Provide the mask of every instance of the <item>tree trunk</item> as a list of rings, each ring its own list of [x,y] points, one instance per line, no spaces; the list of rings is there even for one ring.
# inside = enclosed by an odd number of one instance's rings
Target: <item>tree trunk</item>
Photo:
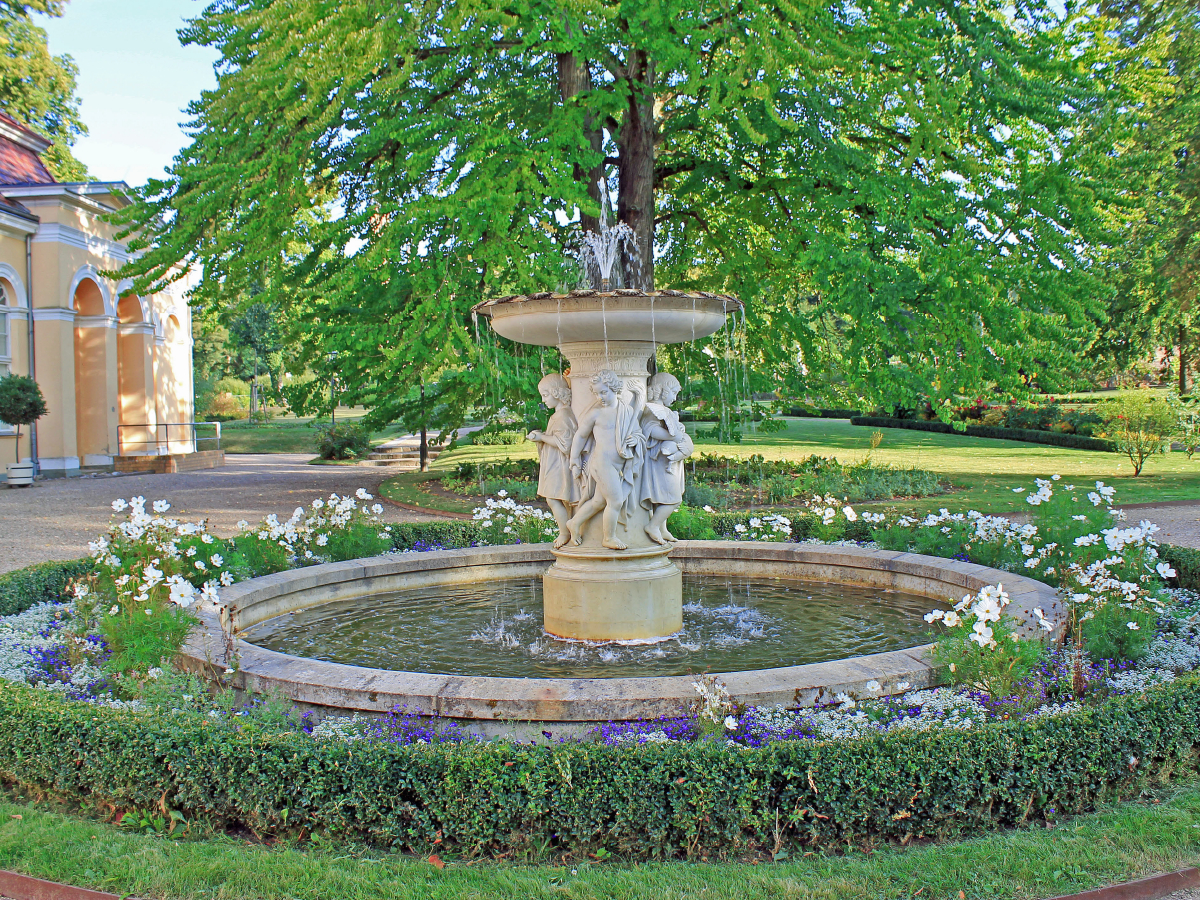
[[[1187,393],[1186,359],[1184,345],[1185,339],[1185,328],[1181,323],[1178,327],[1178,389],[1181,396]]]
[[[651,290],[654,286],[654,160],[656,137],[654,101],[654,63],[644,50],[630,50],[626,70],[627,108],[617,138],[619,149],[619,185],[617,218],[630,226],[637,238],[639,261],[634,265],[623,259],[625,286]]]
[[[421,472],[427,472],[429,469],[429,456],[425,404],[425,390],[423,384],[420,389],[422,422],[420,434],[419,455],[419,468]]]
[[[560,52],[557,56],[558,85],[562,101],[566,106],[578,95],[592,89],[593,85],[587,60],[580,61],[574,54]],[[599,205],[601,193],[598,183],[604,175],[603,161],[588,171],[578,164],[574,165],[574,179],[579,182],[586,182],[588,195]],[[603,138],[601,130],[593,125],[592,116],[584,116],[584,138],[597,154],[602,154]],[[581,224],[584,230],[595,232],[599,230],[599,217],[581,213]]]

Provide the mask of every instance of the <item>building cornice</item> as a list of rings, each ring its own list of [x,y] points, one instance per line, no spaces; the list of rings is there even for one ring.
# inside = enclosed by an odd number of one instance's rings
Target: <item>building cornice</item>
[[[33,310],[33,318],[35,322],[48,321],[53,321],[74,322],[76,317],[75,311],[69,309],[56,307],[54,308],[37,308]]]
[[[33,237],[33,243],[57,243],[82,249],[100,256],[112,259],[124,264],[130,257],[124,245],[98,236],[88,234],[76,228],[58,223],[45,223],[38,227]]]
[[[35,218],[28,218],[6,210],[0,210],[0,232],[22,238],[37,231],[39,221]]]
[[[52,145],[52,141],[43,137],[28,129],[20,127],[11,122],[0,118],[0,135],[27,149],[39,155],[44,152]]]
[[[118,317],[105,315],[99,316],[82,316],[76,315],[74,319],[75,326],[78,328],[117,328],[118,324]]]
[[[118,326],[118,335],[139,335],[150,336],[154,335],[154,328],[150,323],[142,322],[137,323],[120,323]]]
[[[28,309],[24,307],[4,305],[0,305],[0,311],[6,312],[10,318],[18,318],[23,319],[28,318],[29,313]]]
[[[2,188],[4,195],[13,198],[23,198],[27,200],[50,200],[57,199],[86,210],[95,214],[103,214],[113,212],[116,208],[92,199],[76,190],[77,185],[66,185],[65,184],[39,184],[7,185]]]

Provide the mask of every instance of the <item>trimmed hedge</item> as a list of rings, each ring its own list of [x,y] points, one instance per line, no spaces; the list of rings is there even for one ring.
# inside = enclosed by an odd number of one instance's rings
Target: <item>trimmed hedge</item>
[[[469,854],[581,852],[600,847],[637,858],[722,857],[797,844],[830,847],[863,840],[941,837],[1084,812],[1103,799],[1129,795],[1150,776],[1166,776],[1193,765],[1200,740],[1200,680],[1188,678],[1135,697],[1116,698],[1074,715],[989,723],[971,730],[879,735],[854,740],[781,742],[759,749],[731,749],[714,742],[623,747],[573,743],[528,745],[508,742],[421,745],[353,744],[216,725],[195,714],[147,715],[71,702],[22,686],[0,683],[0,776],[11,783],[102,808],[178,810],[188,817],[248,827],[258,834],[304,830],[426,853],[436,847]]]
[[[786,415],[791,417],[812,418],[849,419],[862,416],[861,410],[829,408],[818,408],[792,407],[787,410]]]
[[[72,579],[89,571],[91,567],[91,561],[87,559],[46,562],[0,575],[0,616],[8,616],[20,613],[41,602],[53,602],[62,600],[67,583]]]
[[[1200,591],[1200,550],[1192,548],[1160,543],[1158,550],[1160,557],[1176,570],[1176,577],[1172,580],[1173,586],[1196,591]]]
[[[963,434],[976,437],[1002,439],[1101,452],[1115,452],[1116,448],[1113,442],[1097,438],[1039,430],[967,425],[965,431],[958,431],[948,424],[938,421],[928,421],[869,416],[856,416],[850,420],[852,425],[880,428],[897,428],[951,434]]]
[[[397,550],[409,550],[420,544],[427,546],[436,545],[446,548],[469,546],[480,537],[481,529],[477,522],[467,520],[446,520],[432,522],[391,524],[393,548]]]

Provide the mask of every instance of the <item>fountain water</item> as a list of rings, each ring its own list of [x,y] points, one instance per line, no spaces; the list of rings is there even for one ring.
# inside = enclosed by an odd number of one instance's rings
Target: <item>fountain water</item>
[[[554,636],[609,641],[655,641],[682,629],[682,576],[668,556],[673,540],[665,527],[666,518],[682,501],[685,459],[692,453],[692,441],[672,408],[681,384],[666,372],[651,377],[649,363],[659,343],[681,343],[710,335],[725,324],[727,314],[743,308],[736,297],[707,293],[607,289],[613,269],[632,244],[632,231],[623,223],[611,228],[602,215],[600,232],[585,235],[585,265],[598,279],[601,288],[504,297],[479,304],[472,311],[490,319],[494,332],[518,343],[557,347],[568,362],[569,399],[562,397],[547,432],[530,433],[538,441],[542,475],[538,491],[551,502],[565,504],[568,517],[560,525],[554,563],[544,576],[544,628]]]

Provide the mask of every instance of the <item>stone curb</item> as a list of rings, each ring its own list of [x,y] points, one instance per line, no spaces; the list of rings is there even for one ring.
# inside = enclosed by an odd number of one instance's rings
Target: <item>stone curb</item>
[[[275,691],[318,712],[381,714],[399,705],[433,714],[508,728],[515,723],[556,723],[584,728],[590,723],[677,715],[694,701],[693,676],[660,676],[601,679],[554,679],[465,676],[362,668],[277,653],[237,639],[238,671],[227,673],[234,688],[258,693]],[[920,594],[938,606],[988,584],[1005,583],[1013,602],[1010,610],[1026,631],[1037,631],[1031,610],[1039,606],[1053,617],[1057,603],[1055,589],[1024,577],[963,562],[904,553],[843,546],[715,541],[681,542],[670,555],[686,574],[761,574],[815,581],[829,581]],[[381,591],[488,580],[541,573],[552,560],[548,545],[519,545],[412,553],[320,565],[251,579],[222,592],[235,634],[269,618],[327,602],[357,598]],[[928,645],[793,667],[716,673],[734,696],[753,705],[803,707],[831,701],[837,694],[880,696],[934,685],[938,674],[927,658]],[[201,624],[182,651],[181,662],[194,672],[212,677],[225,668],[225,639],[215,609],[198,608]]]
[[[1200,886],[1200,869],[1191,867],[1130,882],[1121,883],[1070,895],[1060,895],[1047,900],[1156,900],[1177,891]]]
[[[0,895],[15,900],[122,900],[118,895],[68,885],[27,876],[5,870],[0,870]]]

